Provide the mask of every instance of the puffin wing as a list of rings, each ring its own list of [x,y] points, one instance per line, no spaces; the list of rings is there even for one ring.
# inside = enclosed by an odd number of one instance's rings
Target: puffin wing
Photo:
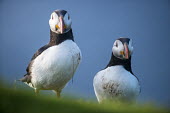
[[[31,60],[26,69],[27,73],[28,74],[25,74],[23,78],[19,79],[19,81],[30,83],[31,81],[31,75],[30,77],[31,72],[31,68],[35,58],[37,57],[44,51],[50,47],[51,47],[51,46],[47,44],[48,45],[46,45],[42,47],[32,56]]]
[[[46,45],[42,47],[32,56],[31,61],[33,60],[38,56],[44,51],[50,47],[52,47],[50,45]]]

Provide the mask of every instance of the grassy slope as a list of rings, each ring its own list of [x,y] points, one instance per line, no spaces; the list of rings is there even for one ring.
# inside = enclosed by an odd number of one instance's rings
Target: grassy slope
[[[163,113],[168,112],[167,109],[157,108],[151,105],[137,105],[117,104],[111,103],[99,104],[93,101],[89,102],[81,100],[73,99],[64,99],[66,98],[58,99],[53,96],[42,95],[40,96],[36,96],[28,91],[22,90],[15,90],[7,88],[1,86],[0,89],[0,113],[74,113],[72,112],[77,113],[109,113],[135,113]]]

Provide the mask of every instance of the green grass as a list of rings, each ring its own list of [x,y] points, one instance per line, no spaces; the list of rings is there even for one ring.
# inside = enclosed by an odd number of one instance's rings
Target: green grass
[[[21,89],[13,90],[15,89],[5,87],[1,85],[0,88],[0,113],[166,113],[170,112],[170,110],[166,108],[155,107],[154,105],[147,104],[141,105],[131,104],[115,103],[111,103],[99,104],[96,102],[92,101],[88,101],[70,98],[65,98],[57,99],[53,94],[52,96],[39,94],[41,95],[37,96],[30,91]]]

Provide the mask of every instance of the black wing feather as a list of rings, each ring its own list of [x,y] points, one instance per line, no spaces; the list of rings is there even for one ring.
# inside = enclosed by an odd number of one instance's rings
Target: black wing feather
[[[31,71],[30,68],[32,65],[35,58],[37,57],[44,51],[50,47],[50,45],[46,45],[42,47],[32,56],[32,57],[30,62],[26,70],[27,72],[28,73],[24,76],[29,75],[30,75]]]
[[[50,47],[50,45],[46,45],[42,47],[33,55],[33,56],[31,60],[33,60],[38,56],[45,50]]]

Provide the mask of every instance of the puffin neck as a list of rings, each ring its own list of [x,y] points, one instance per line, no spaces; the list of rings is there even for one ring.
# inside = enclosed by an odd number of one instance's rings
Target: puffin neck
[[[71,28],[69,31],[63,34],[58,34],[54,32],[53,33],[50,29],[50,40],[49,45],[54,46],[52,45],[57,45],[65,41],[66,40],[70,40],[74,41],[72,30]]]
[[[112,54],[111,58],[107,66],[106,67],[106,68],[112,66],[121,65],[128,71],[132,74],[134,75],[131,68],[131,56],[129,59],[125,60],[120,59],[114,56],[112,52]]]

